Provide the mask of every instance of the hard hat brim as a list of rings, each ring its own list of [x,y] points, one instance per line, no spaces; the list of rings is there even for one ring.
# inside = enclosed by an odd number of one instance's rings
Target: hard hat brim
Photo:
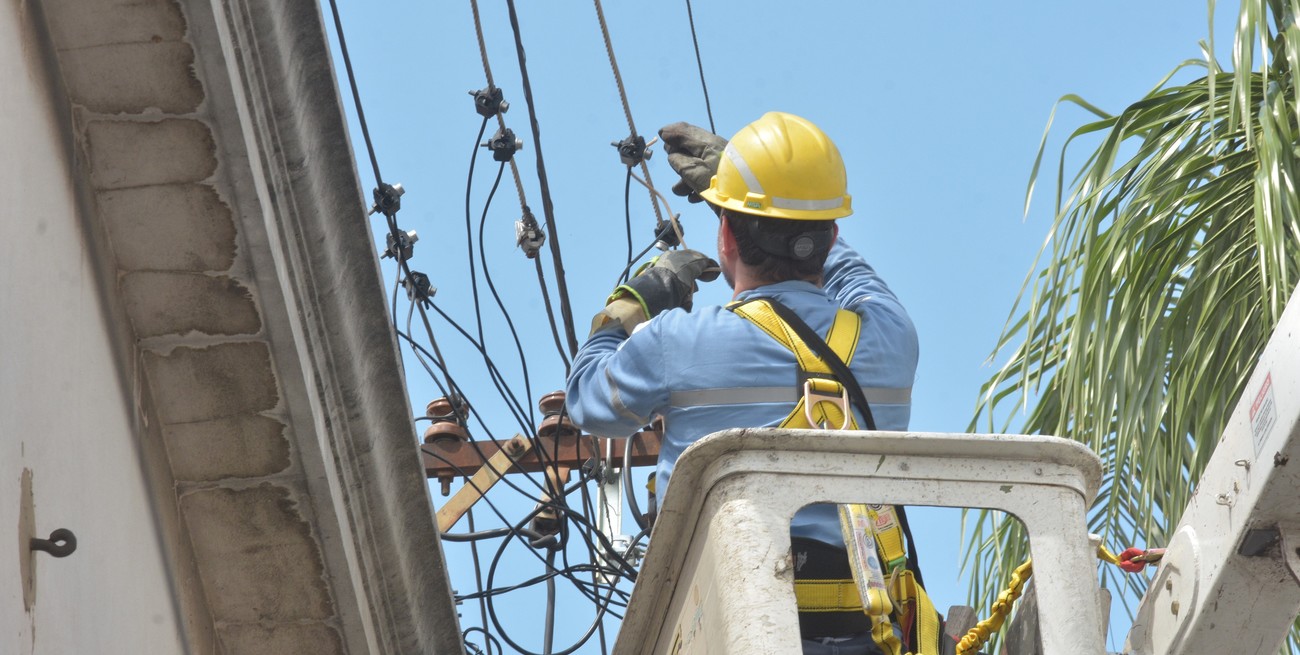
[[[730,211],[761,217],[797,220],[834,220],[852,215],[851,195],[847,194],[842,197],[842,201],[826,208],[792,207],[781,207],[779,199],[775,202],[765,196],[752,196],[745,199],[726,197],[713,187],[699,192],[700,196],[709,203]]]

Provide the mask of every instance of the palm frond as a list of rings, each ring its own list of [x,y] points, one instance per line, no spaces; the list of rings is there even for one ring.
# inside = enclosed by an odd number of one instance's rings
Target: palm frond
[[[1296,186],[1297,136],[1300,132],[1300,28],[1295,0],[1243,0],[1229,73],[1212,58],[1212,36],[1203,59],[1184,63],[1139,100],[1113,116],[1072,95],[1060,100],[1085,107],[1099,118],[1071,133],[1058,162],[1055,218],[993,353],[1008,359],[982,388],[971,429],[1007,430],[1022,416],[1018,431],[1064,436],[1089,445],[1107,462],[1102,489],[1091,514],[1091,528],[1113,546],[1161,544],[1180,517],[1255,363],[1300,275],[1300,206]],[[1024,535],[1014,520],[988,512],[973,515],[966,563],[973,568],[972,602],[986,608],[1026,553]],[[1066,154],[1072,144],[1101,139],[1067,183]],[[1144,582],[1103,569],[1102,584],[1140,594]],[[1026,212],[1035,189],[1046,141],[1046,132],[1027,189]],[[1184,84],[1170,81],[1192,67],[1202,76]],[[995,415],[1010,417],[997,427]]]

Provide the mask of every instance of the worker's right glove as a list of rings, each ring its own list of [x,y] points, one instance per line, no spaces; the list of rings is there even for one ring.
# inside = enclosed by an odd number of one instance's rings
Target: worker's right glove
[[[630,335],[636,326],[666,310],[678,307],[690,310],[697,280],[708,282],[716,279],[721,271],[717,262],[698,251],[683,249],[668,252],[656,258],[627,283],[618,286],[608,299],[606,308],[593,318],[592,334],[618,321]]]
[[[671,189],[676,195],[685,196],[689,202],[696,203],[703,201],[698,192],[709,189],[711,178],[716,174],[727,140],[703,128],[679,121],[658,130],[670,165],[682,178]]]

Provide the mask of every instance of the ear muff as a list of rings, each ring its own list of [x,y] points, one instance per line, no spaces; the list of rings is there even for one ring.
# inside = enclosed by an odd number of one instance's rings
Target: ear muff
[[[749,223],[748,232],[755,244],[764,252],[771,255],[802,261],[829,250],[832,244],[834,235],[833,229],[822,229],[800,232],[788,237],[782,235],[765,232],[758,221]]]

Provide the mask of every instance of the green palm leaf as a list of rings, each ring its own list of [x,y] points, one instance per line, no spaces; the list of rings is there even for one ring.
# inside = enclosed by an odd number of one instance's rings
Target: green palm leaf
[[[1300,0],[1244,0],[1233,50],[1233,72],[1225,72],[1212,57],[1212,35],[1204,59],[1184,62],[1147,95],[1113,116],[1072,95],[1061,99],[1094,113],[1098,120],[1075,129],[1063,149],[1057,171],[1055,219],[993,354],[1008,359],[983,387],[971,428],[1005,432],[1020,417],[1019,431],[1064,436],[1090,445],[1107,463],[1102,490],[1091,513],[1091,528],[1113,546],[1162,545],[1178,520],[1259,355],[1300,275],[1300,207],[1296,187],[1297,134],[1300,129],[1300,26]],[[986,608],[1028,552],[1019,523],[992,512],[968,516],[971,540],[964,560],[972,574],[972,601]],[[1126,604],[1141,595],[1144,580],[1103,567],[1102,585],[1127,591],[1116,596]],[[1066,179],[1066,152],[1079,138],[1101,140],[1070,181]],[[1026,213],[1038,178],[1045,145],[1040,147],[1027,192]],[[1199,79],[1179,84],[1170,80],[1189,69],[1200,70]],[[1295,653],[1295,632],[1288,646]]]

